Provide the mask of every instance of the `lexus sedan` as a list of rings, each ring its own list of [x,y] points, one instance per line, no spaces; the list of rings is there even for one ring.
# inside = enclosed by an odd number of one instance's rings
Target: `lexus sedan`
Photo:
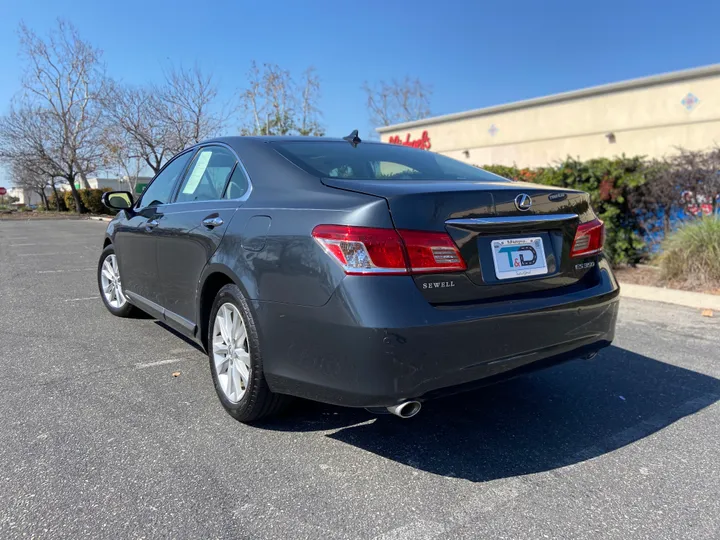
[[[346,138],[264,137],[228,137],[206,141],[177,154],[153,179],[136,202],[128,191],[105,193],[104,203],[119,212],[108,226],[97,275],[102,299],[110,313],[124,318],[140,308],[201,345],[208,353],[213,382],[222,405],[239,421],[250,422],[278,411],[291,396],[413,417],[426,399],[482,386],[534,369],[576,358],[590,358],[613,341],[618,305],[619,287],[603,254],[604,228],[583,192],[511,181],[458,161],[424,150],[360,140],[355,132]]]

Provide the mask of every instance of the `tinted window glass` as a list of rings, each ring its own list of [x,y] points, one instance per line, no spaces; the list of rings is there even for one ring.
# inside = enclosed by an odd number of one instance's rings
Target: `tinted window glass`
[[[229,199],[237,199],[242,197],[247,192],[249,185],[248,180],[244,172],[242,167],[238,164],[232,174],[227,186],[224,198]]]
[[[190,166],[176,198],[176,202],[200,201],[221,199],[227,179],[235,164],[236,160],[233,153],[222,147],[208,147],[200,149]]]
[[[138,205],[138,208],[144,208],[150,206],[157,206],[169,202],[174,187],[185,166],[192,155],[192,152],[187,152],[179,156],[169,163],[149,185],[144,192]]]
[[[362,143],[354,148],[349,143],[332,141],[288,141],[273,143],[278,151],[298,166],[316,176],[353,179],[404,180],[444,180],[503,181],[502,178],[478,168],[432,152],[392,144]]]

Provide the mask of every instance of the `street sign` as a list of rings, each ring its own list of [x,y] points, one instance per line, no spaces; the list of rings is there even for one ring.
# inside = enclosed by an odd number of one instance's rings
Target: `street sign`
[[[4,187],[0,187],[0,196],[3,196],[7,194],[7,189]]]
[[[136,192],[136,194],[142,194],[142,193],[147,185],[147,183],[138,183],[135,190]]]

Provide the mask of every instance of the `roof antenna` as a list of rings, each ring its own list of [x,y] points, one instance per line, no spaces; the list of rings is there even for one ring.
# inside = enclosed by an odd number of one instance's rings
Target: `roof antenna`
[[[343,141],[344,140],[350,143],[353,147],[354,148],[356,148],[360,142],[362,142],[363,141],[359,138],[358,131],[359,130],[353,130],[349,136],[343,137]]]

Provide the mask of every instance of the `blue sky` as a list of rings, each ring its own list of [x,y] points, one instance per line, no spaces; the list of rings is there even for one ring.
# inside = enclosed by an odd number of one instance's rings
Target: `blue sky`
[[[443,114],[509,102],[616,81],[720,62],[720,40],[716,26],[720,16],[720,2],[639,1],[537,0],[508,1],[398,0],[331,1],[311,0],[246,0],[202,2],[148,0],[115,2],[52,0],[0,1],[0,113],[5,113],[12,96],[18,91],[22,67],[18,54],[17,24],[22,20],[39,33],[45,33],[59,16],[75,23],[83,37],[103,50],[108,73],[129,83],[157,82],[171,63],[189,66],[196,62],[216,75],[224,101],[233,101],[251,61],[276,63],[298,74],[309,65],[315,66],[322,81],[322,119],[329,135],[344,135],[357,127],[362,134],[371,131],[360,84],[407,75],[418,77],[433,87],[432,113]],[[237,126],[231,125],[227,134],[236,133]]]

